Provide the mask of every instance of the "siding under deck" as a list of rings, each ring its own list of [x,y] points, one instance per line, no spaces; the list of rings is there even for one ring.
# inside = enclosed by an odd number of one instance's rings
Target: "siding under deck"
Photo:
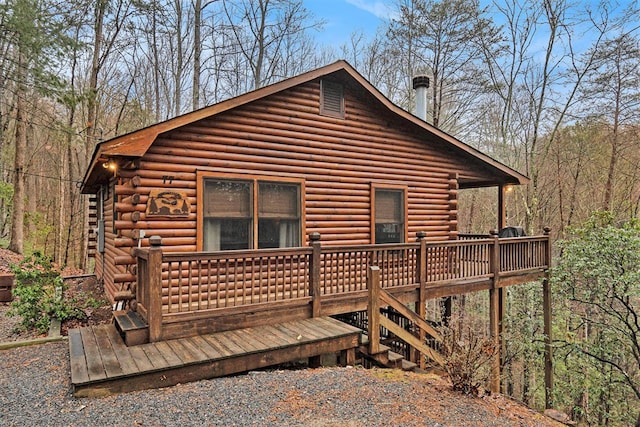
[[[355,351],[361,330],[328,317],[322,317],[297,321],[164,341],[128,347],[124,343],[113,325],[102,325],[69,330],[69,340],[72,388],[75,397],[92,397],[152,388],[159,388],[187,382],[223,376],[338,351]]]

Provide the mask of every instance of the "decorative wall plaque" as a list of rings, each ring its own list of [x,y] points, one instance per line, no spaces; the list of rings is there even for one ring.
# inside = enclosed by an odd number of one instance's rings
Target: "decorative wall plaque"
[[[160,216],[177,217],[188,217],[190,210],[190,204],[185,192],[162,189],[158,190],[151,190],[149,196],[147,203],[146,213],[146,217]]]

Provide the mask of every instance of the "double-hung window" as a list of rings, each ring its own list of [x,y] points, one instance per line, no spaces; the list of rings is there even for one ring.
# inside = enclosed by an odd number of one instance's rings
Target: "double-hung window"
[[[253,226],[253,213],[252,202],[253,194],[251,182],[230,180],[205,179],[203,191],[203,249],[211,251],[222,250],[247,249],[251,247]]]
[[[295,184],[271,182],[258,182],[258,248],[299,247],[300,243],[301,226],[300,221],[300,186]]]
[[[404,243],[406,233],[405,220],[405,193],[404,189],[373,187],[374,205],[374,225],[373,229],[374,233],[375,244],[392,243]]]
[[[275,181],[264,179],[234,179],[220,178],[203,174],[200,181],[202,210],[199,223],[200,227],[200,249],[207,251],[264,248],[300,247],[302,230],[301,215],[301,182]]]

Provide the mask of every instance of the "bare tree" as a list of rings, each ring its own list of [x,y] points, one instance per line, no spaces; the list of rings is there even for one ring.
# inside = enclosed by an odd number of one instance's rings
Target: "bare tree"
[[[486,119],[499,117],[498,121],[493,120],[498,138],[487,142],[487,146],[493,146],[497,157],[526,173],[532,181],[522,194],[523,217],[522,221],[527,229],[541,228],[548,219],[544,214],[540,204],[546,202],[540,196],[540,172],[549,158],[549,152],[560,128],[576,115],[579,89],[584,85],[586,77],[596,66],[596,53],[600,48],[606,35],[620,24],[621,18],[612,19],[605,3],[600,5],[601,9],[592,10],[580,5],[570,5],[561,0],[546,0],[540,4],[533,2],[524,5],[517,1],[500,2],[495,7],[506,23],[502,32],[503,38],[497,49],[494,42],[484,42],[481,46],[485,55],[486,68],[491,81],[483,115]],[[581,38],[583,32],[588,32],[591,47],[578,52],[575,40]],[[542,40],[545,46],[539,50]]]
[[[595,53],[595,58],[597,66],[589,76],[583,92],[589,106],[588,115],[609,124],[610,129],[605,139],[608,143],[610,152],[602,200],[602,210],[613,210],[612,201],[615,189],[614,182],[619,172],[619,162],[629,151],[638,149],[638,142],[635,136],[635,125],[640,113],[640,65],[637,60],[640,55],[640,42],[637,37],[630,33],[624,32],[616,37],[606,40]]]
[[[285,44],[301,40],[306,31],[322,24],[317,21],[313,21],[310,14],[299,0],[239,0],[235,2],[224,2],[224,11],[237,49],[250,72],[251,86],[255,89],[274,82],[286,76],[276,74],[279,66],[284,62]]]
[[[433,125],[451,131],[460,132],[460,121],[469,109],[469,105],[464,102],[474,100],[473,94],[481,87],[482,76],[477,67],[481,58],[477,49],[470,48],[482,34],[486,38],[493,37],[497,30],[488,18],[483,17],[485,10],[481,9],[478,0],[461,0],[449,1],[419,0],[401,4],[399,17],[390,26],[389,36],[402,42],[402,48],[407,50],[409,70],[411,74],[422,73],[427,74],[431,79],[430,93],[431,97],[429,119]]]
[[[62,86],[54,68],[59,62],[58,60],[69,44],[69,40],[64,33],[61,23],[61,12],[52,5],[45,5],[36,0],[13,0],[0,5],[0,13],[3,26],[1,34],[7,55],[4,63],[9,66],[0,70],[4,81],[13,80],[14,137],[13,180],[13,203],[11,217],[12,230],[9,248],[15,252],[22,253],[24,246],[25,207],[26,191],[25,174],[28,170],[29,148],[27,141],[28,126],[32,119],[32,114],[37,106],[31,101],[35,95],[44,96],[55,93]]]

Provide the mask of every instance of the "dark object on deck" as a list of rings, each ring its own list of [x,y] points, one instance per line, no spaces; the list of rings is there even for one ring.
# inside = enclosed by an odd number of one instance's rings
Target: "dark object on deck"
[[[501,229],[498,235],[499,238],[516,237],[524,237],[526,236],[526,232],[524,231],[523,227],[519,226],[510,226]]]

